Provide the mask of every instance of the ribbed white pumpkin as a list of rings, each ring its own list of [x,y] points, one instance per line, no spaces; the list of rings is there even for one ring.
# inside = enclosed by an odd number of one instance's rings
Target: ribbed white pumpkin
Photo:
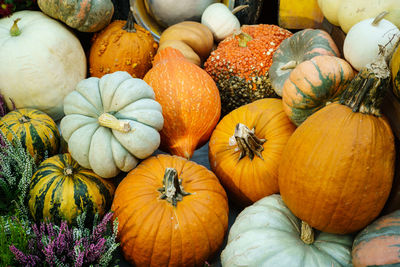
[[[78,82],[86,77],[86,57],[80,42],[76,37],[66,26],[38,11],[19,11],[8,17],[0,19],[0,92],[4,97],[10,109],[13,102],[17,108],[33,108],[38,109],[48,114],[55,120],[60,119],[63,115],[63,98],[74,89]],[[10,31],[16,18],[20,18],[17,25],[21,34],[15,36],[11,35]]]
[[[228,242],[221,254],[221,262],[224,267],[240,267],[244,266],[253,267],[285,266],[296,267],[316,267],[351,266],[351,249],[353,238],[349,235],[338,235],[314,231],[314,242],[310,244],[306,244],[301,238],[301,228],[302,222],[296,217],[291,212],[286,206],[280,196],[277,194],[265,197],[252,205],[246,208],[239,214],[231,228],[229,233]]]
[[[162,106],[156,101],[153,89],[141,79],[133,78],[126,72],[119,71],[111,74],[104,75],[101,79],[94,77],[83,80],[77,85],[76,89],[64,98],[64,111],[66,115],[61,121],[60,125],[62,136],[68,143],[68,149],[74,159],[83,167],[92,169],[95,173],[104,178],[115,177],[121,171],[128,172],[138,164],[138,159],[143,159],[151,155],[158,147],[160,143],[160,137],[159,132],[163,126]]]

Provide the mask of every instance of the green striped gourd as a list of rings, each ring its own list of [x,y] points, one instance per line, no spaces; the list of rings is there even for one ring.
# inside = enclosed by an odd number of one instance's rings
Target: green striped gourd
[[[20,108],[22,109],[17,109],[6,114],[0,121],[0,129],[10,141],[14,138],[14,132],[16,136],[21,142],[21,143],[35,159],[38,164],[43,159],[45,155],[50,156],[57,154],[59,149],[60,141],[60,135],[56,124],[50,116],[40,110],[27,108]]]
[[[97,212],[101,215],[108,211],[111,205],[115,188],[112,184],[106,181],[92,171],[82,167],[67,153],[56,155],[43,161],[39,166],[32,178],[29,191],[29,201],[28,203],[30,212],[35,221],[40,221],[45,218],[58,222],[63,219],[72,224],[80,213],[86,211],[89,219]]]

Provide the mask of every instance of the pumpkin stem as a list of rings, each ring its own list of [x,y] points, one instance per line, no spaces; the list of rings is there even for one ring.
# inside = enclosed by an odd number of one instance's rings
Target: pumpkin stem
[[[231,11],[233,15],[242,10],[249,7],[249,5],[240,5],[236,7]]]
[[[122,29],[126,31],[131,33],[135,33],[136,31],[135,27],[134,26],[134,18],[132,10],[130,10],[128,15],[126,23],[123,27]]]
[[[21,34],[21,32],[17,24],[17,23],[22,19],[18,18],[16,19],[15,19],[13,24],[11,28],[10,29],[10,35],[13,36],[17,36]]]
[[[254,133],[254,129],[251,130],[246,126],[244,124],[238,123],[235,128],[234,137],[241,153],[240,152],[239,160],[246,156],[246,155],[252,160],[256,154],[259,158],[263,159],[261,152],[264,150],[263,144],[266,142],[266,139],[259,139]]]
[[[292,60],[288,62],[279,69],[283,70],[294,69],[298,64],[298,62],[294,60]]]
[[[63,170],[63,174],[66,176],[73,175],[73,167],[70,165],[66,165],[66,166]]]
[[[379,13],[375,18],[372,23],[373,26],[375,26],[390,12],[386,11],[382,11],[384,12]]]
[[[110,128],[114,130],[121,131],[119,132],[127,133],[135,129],[131,129],[129,122],[125,121],[121,121],[112,115],[108,113],[103,113],[100,117],[99,115],[98,121],[101,126]]]
[[[301,239],[304,243],[309,245],[313,243],[314,241],[314,231],[312,227],[307,223],[303,221],[302,220],[301,227]]]
[[[238,37],[239,46],[242,47],[247,47],[247,43],[253,39],[250,35],[244,32],[240,31],[239,33],[234,33],[234,35]]]
[[[178,176],[176,169],[172,168],[166,168],[163,180],[163,187],[157,190],[163,194],[160,197],[160,199],[165,199],[175,207],[177,206],[177,202],[182,200],[184,196],[190,195],[190,193],[184,191],[183,187],[182,186],[182,180],[179,179]]]
[[[20,118],[19,117],[19,122],[22,123],[26,123],[30,121],[30,118],[24,115]]]

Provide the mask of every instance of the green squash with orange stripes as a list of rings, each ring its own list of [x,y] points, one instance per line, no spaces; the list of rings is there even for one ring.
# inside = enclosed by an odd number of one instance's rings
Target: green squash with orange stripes
[[[40,110],[27,108],[21,108],[10,112],[0,119],[0,129],[10,142],[16,136],[21,142],[21,143],[35,159],[36,163],[39,163],[46,155],[51,156],[58,153],[60,144],[60,134],[56,124],[50,116]]]
[[[115,189],[114,185],[97,175],[91,170],[82,167],[73,159],[69,153],[56,155],[43,161],[39,166],[32,178],[29,190],[29,199],[28,204],[30,212],[35,221],[38,222],[46,218],[50,219],[51,221],[58,222],[65,220],[69,223],[75,223],[76,217],[83,212],[86,212],[88,218],[92,218],[96,212],[102,215],[110,209]]]

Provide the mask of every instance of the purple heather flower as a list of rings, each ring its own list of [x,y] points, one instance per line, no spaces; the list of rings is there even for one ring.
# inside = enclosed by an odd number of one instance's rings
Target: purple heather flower
[[[31,267],[36,266],[37,263],[40,262],[40,258],[35,255],[26,255],[15,247],[14,245],[11,245],[9,248],[11,252],[15,255],[16,260],[21,264],[27,267]]]

